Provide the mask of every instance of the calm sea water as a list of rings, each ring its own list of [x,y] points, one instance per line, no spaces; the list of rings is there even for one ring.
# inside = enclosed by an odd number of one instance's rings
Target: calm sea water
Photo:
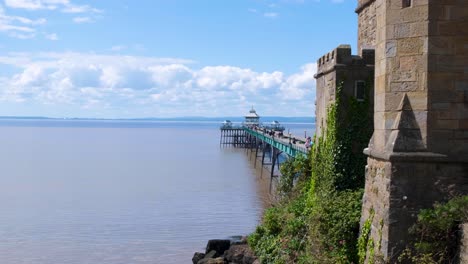
[[[258,174],[244,150],[219,147],[218,123],[125,121],[0,120],[0,162],[1,166],[0,183],[0,263],[5,264],[97,264],[190,263],[194,251],[202,251],[208,239],[247,234],[253,231],[260,218],[267,194]],[[313,124],[289,124],[292,133],[303,134],[305,129],[312,133]]]

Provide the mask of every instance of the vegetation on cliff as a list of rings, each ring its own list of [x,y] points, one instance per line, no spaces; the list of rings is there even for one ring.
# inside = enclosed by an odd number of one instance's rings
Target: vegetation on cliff
[[[249,238],[249,243],[263,263],[358,263],[358,250],[357,246],[363,189],[366,158],[362,153],[362,149],[368,144],[371,134],[373,125],[369,113],[369,101],[359,102],[352,98],[345,102],[341,102],[340,85],[337,90],[337,101],[329,107],[327,115],[327,126],[322,133],[322,137],[314,139],[315,143],[308,156],[286,162],[281,168],[282,176],[279,185],[280,203],[266,211],[263,222]],[[293,186],[294,178],[298,182]]]

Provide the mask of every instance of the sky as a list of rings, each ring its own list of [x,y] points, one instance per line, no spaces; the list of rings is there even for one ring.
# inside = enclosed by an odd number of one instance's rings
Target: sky
[[[354,0],[96,0],[0,0],[0,116],[23,116],[119,118],[202,116],[212,117],[244,115],[252,106],[263,116],[314,116],[316,62],[318,58],[341,44],[351,44],[355,53],[357,38],[357,18],[354,10],[357,4]]]

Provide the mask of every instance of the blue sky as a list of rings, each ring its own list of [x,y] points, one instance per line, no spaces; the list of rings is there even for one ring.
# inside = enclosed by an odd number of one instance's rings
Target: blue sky
[[[99,0],[0,0],[0,116],[101,117],[111,118],[242,115],[253,105],[261,115],[310,116],[314,113],[316,59],[340,44],[350,44],[355,47],[357,33],[356,0]]]

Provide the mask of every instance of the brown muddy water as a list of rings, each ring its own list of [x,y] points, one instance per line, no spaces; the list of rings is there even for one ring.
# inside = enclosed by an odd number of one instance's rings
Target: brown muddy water
[[[0,160],[1,164],[0,185],[0,263],[5,264],[66,264],[190,263],[193,252],[202,250],[209,239],[248,234],[254,230],[269,199],[268,194],[268,171],[260,178],[260,169],[255,169],[245,150],[219,147],[218,123],[195,123],[99,121],[0,120]]]

